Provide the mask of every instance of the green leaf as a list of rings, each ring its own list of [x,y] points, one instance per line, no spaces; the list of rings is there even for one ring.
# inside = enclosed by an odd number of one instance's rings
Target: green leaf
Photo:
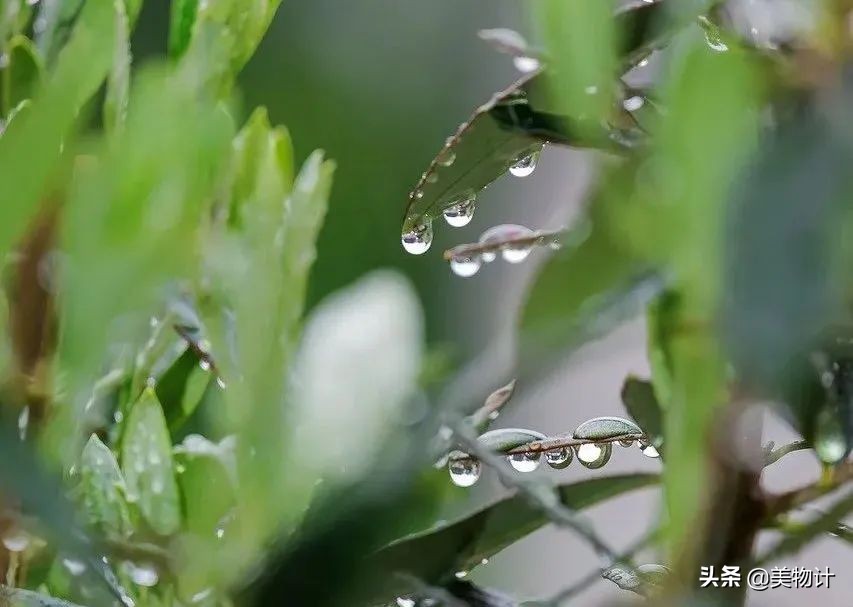
[[[624,382],[621,392],[621,398],[628,412],[654,444],[658,444],[663,435],[663,417],[660,405],[657,400],[653,386],[650,382],[633,377],[628,377]]]
[[[180,525],[180,505],[173,467],[171,440],[161,406],[153,390],[147,388],[132,408],[125,429],[125,435],[122,443],[121,462],[129,493],[138,504],[143,517],[154,531],[161,535],[168,535],[177,531]]]
[[[192,414],[200,403],[211,381],[211,373],[200,367],[198,355],[188,347],[183,353],[160,377],[156,384],[155,389],[159,400],[162,404],[169,428],[173,431],[181,426]]]
[[[74,603],[58,598],[24,589],[10,587],[5,585],[0,587],[0,603],[7,605],[18,607],[82,607]]]
[[[113,57],[113,63],[107,81],[107,87],[104,105],[104,122],[107,130],[115,130],[121,127],[126,119],[130,82],[131,59],[130,42],[130,23],[124,0],[115,0],[115,47]]]
[[[392,598],[408,590],[404,583],[394,577],[394,572],[407,573],[427,583],[437,583],[452,578],[456,571],[468,571],[480,564],[482,558],[488,558],[548,523],[546,516],[523,496],[516,495],[495,503],[459,520],[420,532],[392,543],[371,557],[372,564],[376,571],[383,572],[386,584],[383,595],[373,597],[375,601]],[[635,474],[585,480],[558,487],[562,504],[577,511],[628,491],[654,485],[659,476],[648,474]]]
[[[37,50],[30,40],[23,36],[17,34],[9,41],[6,52],[7,64],[0,71],[0,114],[7,116],[20,104],[24,101],[33,98],[41,82],[42,76],[42,63]]]
[[[232,440],[225,439],[218,445],[198,435],[189,435],[182,444],[175,447],[175,460],[180,472],[178,479],[182,499],[187,531],[214,542],[217,538],[217,531],[234,508],[237,502],[235,470],[236,464]]]
[[[127,536],[132,530],[129,510],[125,499],[126,487],[124,479],[112,451],[93,433],[81,454],[80,471],[83,504],[90,522],[106,533],[118,536]]]
[[[17,184],[6,193],[0,214],[0,255],[5,255],[38,208],[39,198],[51,184],[51,176],[60,157],[60,145],[67,137],[82,106],[103,82],[111,63],[114,44],[113,9],[111,2],[87,2],[73,31],[72,37],[58,58],[56,66],[27,111],[21,114],[9,124],[0,141],[0,182]]]
[[[168,48],[169,55],[174,58],[178,58],[183,55],[190,43],[198,8],[198,0],[172,0],[171,5],[171,11],[169,31]]]

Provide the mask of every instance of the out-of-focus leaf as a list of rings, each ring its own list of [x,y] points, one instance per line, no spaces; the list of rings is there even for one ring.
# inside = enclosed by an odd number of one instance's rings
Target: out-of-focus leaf
[[[177,58],[181,56],[189,46],[198,8],[198,0],[173,0],[171,3],[171,12],[169,29],[168,50],[171,57]]]
[[[170,429],[174,430],[190,417],[201,401],[211,381],[211,373],[200,367],[198,356],[188,347],[184,352],[160,377],[156,384],[155,388],[158,398],[162,405]]]
[[[20,588],[14,588],[7,586],[0,586],[0,603],[11,606],[20,607],[82,607],[77,604],[47,595]]]
[[[143,517],[153,530],[162,535],[168,535],[177,531],[181,521],[178,491],[174,475],[171,440],[161,406],[153,390],[147,388],[132,408],[125,429],[125,435],[122,443],[121,462],[129,494],[138,504]]]
[[[109,70],[114,46],[113,7],[111,2],[87,2],[75,27],[71,38],[59,57],[57,63],[28,110],[11,121],[0,140],[0,182],[16,184],[5,193],[0,218],[0,255],[5,255],[36,210],[39,198],[50,185],[50,178],[60,156],[60,145],[69,132],[81,106],[97,90]]]
[[[82,453],[79,467],[84,508],[90,522],[106,533],[117,536],[127,536],[132,530],[129,510],[125,498],[126,485],[116,460],[112,452],[97,436],[92,434]]]
[[[113,56],[113,63],[107,81],[106,97],[104,103],[104,122],[107,129],[114,130],[121,127],[126,119],[130,81],[131,58],[130,43],[130,23],[124,0],[115,0],[115,46]]]
[[[631,416],[643,430],[646,435],[656,444],[663,435],[663,418],[660,405],[657,400],[653,386],[650,382],[633,377],[628,377],[624,382],[621,393],[622,400],[628,412]]]
[[[62,1],[39,2],[38,15],[39,27],[36,36],[37,45],[48,66],[52,67],[58,55],[67,42],[82,15],[87,3],[86,0],[66,0]],[[111,0],[106,0],[100,3],[105,6],[112,5]]]
[[[186,522],[186,530],[215,543],[218,528],[236,505],[235,457],[233,440],[227,439],[217,445],[198,435],[188,435],[182,444],[175,447],[175,461],[179,471],[178,479]]]
[[[0,71],[0,108],[2,108],[2,115],[6,116],[24,100],[32,99],[41,82],[42,74],[42,65],[36,49],[30,40],[23,36],[17,34],[9,42],[5,52],[6,64]]]
[[[389,545],[370,557],[373,568],[382,573],[386,585],[376,591],[383,594],[373,597],[374,602],[392,598],[411,590],[405,582],[394,576],[395,572],[407,573],[427,583],[439,583],[452,578],[456,571],[468,571],[479,564],[483,558],[488,558],[549,522],[547,517],[520,494],[498,502],[462,519],[406,537]],[[591,479],[557,487],[563,505],[575,510],[585,508],[628,491],[654,485],[658,480],[657,475],[637,474]]]

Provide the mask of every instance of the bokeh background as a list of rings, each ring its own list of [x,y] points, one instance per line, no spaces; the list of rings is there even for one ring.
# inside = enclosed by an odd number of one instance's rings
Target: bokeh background
[[[239,107],[268,106],[272,122],[288,126],[300,161],[315,148],[323,148],[338,164],[333,193],[309,293],[309,306],[372,269],[394,267],[408,275],[423,298],[430,346],[448,353],[452,365],[486,348],[508,348],[514,315],[526,283],[543,253],[535,252],[527,263],[514,266],[498,262],[487,266],[471,280],[453,277],[439,255],[448,246],[475,240],[484,229],[499,223],[520,223],[535,228],[556,228],[572,220],[595,173],[596,158],[592,153],[546,148],[536,172],[523,180],[506,176],[482,193],[474,222],[459,230],[436,224],[436,238],[428,255],[408,257],[400,246],[400,226],[408,192],[446,138],[482,102],[517,76],[509,58],[496,53],[476,36],[481,28],[511,27],[535,39],[521,1],[502,0],[285,0],[261,47],[241,76]],[[623,413],[618,392],[626,373],[647,374],[643,319],[634,320],[603,340],[580,350],[543,384],[521,386],[514,404],[498,425],[521,425],[550,433],[569,430],[591,416]],[[523,597],[545,597],[579,578],[598,565],[591,551],[568,532],[545,528],[509,549],[472,574],[474,579]],[[838,574],[829,590],[779,590],[750,594],[749,605],[785,607],[816,599],[826,605],[848,606],[853,592],[850,547],[828,537],[780,566],[830,567]],[[644,491],[611,501],[589,512],[602,534],[618,547],[630,544],[657,516],[658,501],[655,491]],[[169,3],[146,2],[132,45],[137,60],[164,54]],[[817,477],[818,467],[810,455],[799,453],[768,470],[765,480],[769,490],[791,488]],[[472,491],[459,489],[445,516],[461,512],[504,491],[489,475]],[[643,457],[638,451],[617,449],[605,472],[659,469],[658,462]],[[631,598],[603,580],[577,599],[578,607]],[[770,421],[765,438],[782,442],[793,437],[784,424]],[[575,465],[558,475],[562,481],[596,474]]]

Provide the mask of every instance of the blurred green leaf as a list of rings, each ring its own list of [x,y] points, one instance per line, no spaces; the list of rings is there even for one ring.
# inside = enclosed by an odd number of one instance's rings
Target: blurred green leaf
[[[384,573],[385,587],[382,596],[374,596],[373,600],[390,599],[409,590],[404,582],[394,576],[396,572],[407,573],[427,583],[436,583],[453,578],[456,571],[468,571],[480,564],[481,560],[492,556],[518,540],[548,523],[547,517],[537,508],[530,504],[524,496],[516,495],[495,503],[459,520],[403,538],[384,548],[370,558],[374,568]],[[558,490],[562,503],[573,510],[583,509],[628,491],[654,485],[659,480],[657,475],[645,474],[634,474],[591,479],[560,486]]]
[[[189,347],[159,378],[155,387],[158,398],[162,405],[170,429],[174,431],[190,417],[200,403],[211,381],[211,373],[200,367],[198,357]]]
[[[217,541],[217,532],[236,505],[236,485],[233,441],[226,439],[227,443],[215,444],[198,435],[189,435],[180,446],[175,447],[175,460],[180,472],[178,479],[185,517],[187,531],[211,541]]]
[[[130,82],[131,59],[130,42],[130,23],[128,14],[123,0],[115,0],[115,48],[113,54],[113,63],[107,81],[107,86],[104,104],[104,123],[107,130],[115,130],[121,127],[126,119]]]
[[[663,436],[663,416],[660,405],[657,400],[653,386],[650,382],[633,377],[628,377],[624,382],[621,392],[621,398],[628,412],[655,445]]]
[[[192,32],[196,17],[198,8],[198,0],[172,0],[171,5],[171,10],[168,45],[168,50],[171,57],[177,58],[183,55],[190,43]]]
[[[35,37],[38,47],[48,66],[52,68],[62,48],[66,45],[73,30],[84,13],[87,4],[87,0],[61,0],[63,1],[40,2],[38,9],[39,30]],[[105,0],[99,3],[104,7],[111,6],[114,0]]]
[[[83,503],[90,522],[106,533],[118,536],[127,536],[132,530],[129,508],[125,500],[126,484],[112,451],[93,433],[82,452],[79,465]]]
[[[17,34],[9,42],[5,52],[6,64],[0,71],[0,115],[7,116],[21,103],[25,100],[33,98],[41,82],[42,76],[42,65],[36,49],[30,40],[23,36]]]
[[[82,105],[97,89],[103,81],[111,63],[114,44],[113,9],[110,2],[88,2],[83,9],[70,40],[58,58],[57,64],[29,108],[10,123],[0,140],[0,182],[17,184],[6,193],[0,217],[0,255],[6,254],[38,208],[39,199],[51,185],[51,177],[56,168],[62,142],[67,137]]]
[[[5,586],[0,586],[0,601],[9,606],[22,607],[82,607],[77,604],[47,595],[24,589]]]
[[[146,389],[139,400],[132,407],[125,428],[125,435],[122,443],[121,462],[129,493],[137,503],[143,516],[152,529],[160,535],[168,535],[177,531],[181,521],[178,491],[174,475],[171,441],[161,406],[153,390]]]

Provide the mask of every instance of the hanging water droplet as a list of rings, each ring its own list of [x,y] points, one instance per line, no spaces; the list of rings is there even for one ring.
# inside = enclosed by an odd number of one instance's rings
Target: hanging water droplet
[[[464,570],[462,570],[455,572],[455,574],[454,574],[457,579],[461,579],[465,578],[468,574],[468,572]]]
[[[513,63],[516,69],[523,73],[528,73],[533,72],[539,69],[541,65],[540,61],[536,57],[522,56],[517,56],[513,58]]]
[[[450,459],[448,463],[448,469],[451,480],[456,486],[463,487],[469,487],[475,484],[479,479],[481,472],[481,465],[479,461],[459,451],[455,451],[450,454]]]
[[[529,228],[515,224],[501,224],[485,230],[479,238],[478,243],[482,245],[503,242],[508,240],[519,239],[529,237],[535,233]],[[509,255],[509,260],[507,257],[504,250],[502,250],[503,258],[514,264],[516,258],[520,261],[529,254],[529,249],[524,253],[524,257],[518,259],[521,255],[519,250],[514,249]],[[497,253],[493,251],[486,251],[481,254],[482,260],[488,263],[493,261],[497,258]]]
[[[573,457],[573,453],[571,449],[567,447],[559,447],[561,448],[550,450],[545,453],[545,458],[548,465],[555,469],[563,469],[567,467],[571,464]]]
[[[396,603],[398,607],[416,607],[416,601],[409,597],[396,597]]]
[[[636,95],[631,97],[624,99],[623,102],[623,106],[626,111],[633,112],[638,110],[642,108],[645,102],[645,100],[642,96]]]
[[[17,553],[26,551],[30,544],[30,536],[24,531],[22,529],[14,527],[6,531],[2,538],[2,543],[8,551]]]
[[[456,256],[452,257],[449,263],[453,273],[461,277],[470,277],[476,274],[479,270],[482,264],[481,258],[476,255],[471,256]]]
[[[489,563],[489,559],[487,558],[482,558],[480,562],[481,565],[485,565]]]
[[[839,418],[836,412],[831,407],[825,407],[817,414],[814,447],[816,453],[821,461],[828,464],[834,464],[843,459],[847,452],[847,445]]]
[[[85,572],[86,566],[83,562],[75,559],[67,558],[62,558],[62,564],[68,571],[72,576],[78,576]]]
[[[10,62],[8,53],[0,53],[0,69],[4,69],[9,66],[9,62]]]
[[[151,587],[157,584],[159,577],[157,570],[151,563],[136,563],[129,561],[122,562],[122,568],[136,585],[147,587]]]
[[[659,453],[655,446],[651,444],[648,444],[644,446],[641,443],[641,450],[642,454],[650,458],[659,458]]]
[[[577,447],[576,451],[578,459],[583,466],[589,469],[597,469],[603,467],[609,461],[612,451],[612,447],[611,443],[603,443],[599,444],[593,443],[587,443]]]
[[[448,147],[446,147],[437,155],[436,160],[438,164],[442,166],[447,167],[451,166],[454,162],[456,158],[456,155],[454,151]]]
[[[528,257],[532,249],[532,245],[526,244],[528,245],[507,245],[501,250],[502,257],[506,262],[515,264],[516,263],[520,263]]]
[[[541,453],[537,452],[533,453],[522,453],[512,454],[507,457],[510,464],[516,471],[525,473],[535,471],[540,466]]]
[[[470,194],[469,196],[443,210],[443,216],[446,222],[452,227],[463,227],[469,224],[473,218],[475,207],[474,205],[476,198],[474,194]]]
[[[417,226],[410,231],[403,234],[401,240],[403,248],[410,254],[419,255],[424,253],[429,250],[433,240],[433,231],[430,223]]]
[[[512,175],[516,177],[524,177],[528,176],[534,172],[538,163],[539,152],[537,151],[528,155],[511,165],[509,170]]]
[[[620,441],[619,442],[620,446],[624,447],[625,448],[629,448],[633,446],[634,442],[633,440],[622,440]]]

